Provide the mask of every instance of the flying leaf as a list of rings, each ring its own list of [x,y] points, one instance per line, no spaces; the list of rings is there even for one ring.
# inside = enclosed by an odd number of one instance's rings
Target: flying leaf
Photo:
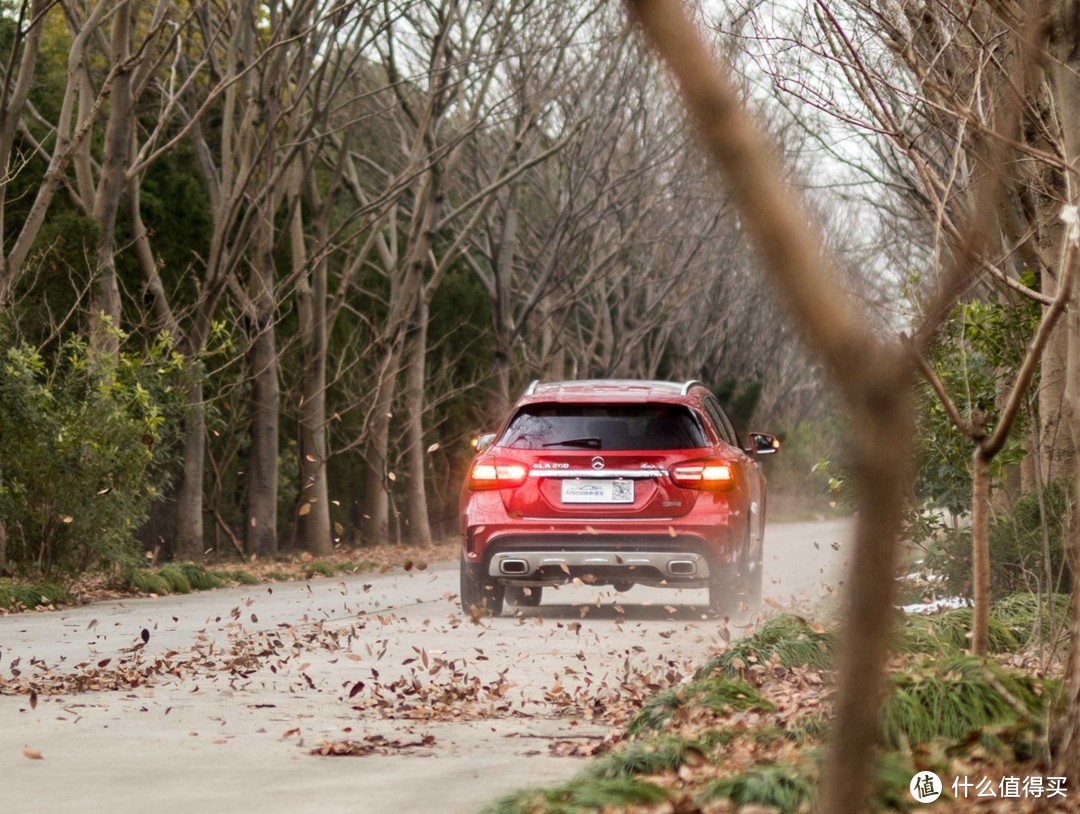
[[[302,503],[298,510],[298,516],[305,516],[310,513],[311,509],[311,503]]]

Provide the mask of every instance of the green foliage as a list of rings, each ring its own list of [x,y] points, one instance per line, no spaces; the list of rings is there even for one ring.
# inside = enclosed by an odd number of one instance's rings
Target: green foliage
[[[221,572],[218,576],[225,582],[232,581],[242,585],[255,585],[261,583],[255,576],[244,570],[231,570],[228,572]]]
[[[580,774],[581,778],[608,779],[628,778],[640,774],[652,774],[667,771],[674,771],[686,764],[692,754],[702,754],[703,746],[676,736],[665,735],[655,738],[632,741],[622,749],[605,755],[592,763]]]
[[[258,584],[256,579],[244,571],[229,572],[209,570],[200,565],[189,562],[167,564],[159,569],[137,568],[128,569],[124,577],[125,585],[138,591],[157,595],[186,594],[195,591],[209,590],[225,586],[231,582],[238,582],[244,584]]]
[[[528,790],[505,797],[483,810],[485,814],[580,814],[613,808],[641,805],[655,805],[668,799],[668,793],[656,785],[633,779],[618,778],[614,779],[580,779],[549,790]]]
[[[904,748],[937,740],[957,743],[966,739],[973,733],[993,727],[1038,728],[1056,688],[1056,682],[1010,671],[991,661],[964,655],[931,660],[889,677],[891,691],[882,715],[882,732],[885,743],[892,748]]]
[[[790,765],[776,763],[756,765],[737,775],[721,778],[710,783],[701,795],[703,802],[720,799],[729,799],[738,806],[747,805],[759,805],[773,807],[784,814],[792,814],[814,799],[814,785],[802,771]]]
[[[323,576],[330,577],[335,575],[335,569],[331,564],[320,561],[314,561],[306,565],[309,571]]]
[[[988,643],[990,652],[999,653],[1016,652],[1034,641],[1050,642],[1065,629],[1069,606],[1068,597],[1061,595],[1048,597],[1022,592],[996,601],[991,607],[988,628]],[[972,610],[968,608],[957,608],[935,614],[906,617],[897,634],[897,650],[913,654],[957,654],[969,649],[972,624]]]
[[[681,710],[706,710],[714,714],[720,714],[754,708],[765,710],[772,709],[772,705],[755,688],[737,679],[715,675],[697,679],[691,683],[663,690],[650,698],[627,728],[628,734],[637,734],[647,730],[660,730],[669,724]]]
[[[7,559],[12,566],[25,570],[38,569],[47,574],[75,572],[93,565],[133,562],[137,555],[134,533],[164,490],[181,400],[173,387],[182,373],[182,364],[165,336],[143,352],[121,353],[118,359],[95,358],[83,340],[69,339],[51,360],[26,346],[9,347],[0,358],[0,514],[8,529]]]
[[[1036,590],[1047,591],[1047,580],[1053,580],[1050,589],[1055,592],[1069,592],[1072,586],[1071,572],[1067,566],[1069,543],[1066,536],[1073,511],[1073,487],[1069,480],[1056,480],[1046,486],[1044,499],[1046,512],[1045,532],[1038,494],[1032,493],[1020,497],[1009,514],[995,519],[990,525],[989,540],[992,596],[996,598]],[[945,585],[950,592],[961,595],[969,594],[972,566],[971,534],[969,528],[952,529],[941,525],[926,545],[925,568],[945,578]],[[1044,533],[1050,556],[1048,570],[1044,549]]]
[[[159,571],[159,575],[166,583],[168,587],[168,593],[175,594],[186,594],[191,592],[192,588],[191,584],[185,571],[179,566],[174,564],[170,564],[165,566]]]
[[[699,671],[698,676],[702,677],[715,673],[731,676],[741,675],[754,664],[775,664],[785,667],[808,666],[816,668],[824,668],[830,665],[835,642],[835,634],[815,627],[801,617],[791,614],[782,614],[770,618],[751,636],[745,637],[733,643],[731,647],[721,654],[710,659]]]
[[[965,420],[981,414],[987,417],[986,431],[993,431],[999,396],[1011,386],[1021,363],[1025,349],[1039,319],[1039,307],[1030,301],[1019,304],[979,301],[959,304],[942,327],[930,362]],[[917,467],[917,493],[920,498],[959,514],[968,511],[971,505],[971,442],[954,426],[939,399],[927,383],[922,382],[919,389]],[[1006,465],[1018,462],[1023,454],[1018,438],[1022,435],[1023,419],[1021,414],[1006,447],[994,460],[991,476],[1000,478]]]
[[[158,595],[166,595],[170,591],[168,582],[159,572],[141,569],[135,569],[129,574],[127,581],[129,585],[140,592]]]
[[[35,607],[56,605],[67,602],[70,598],[67,589],[52,582],[18,583],[6,578],[0,578],[0,608],[8,610],[30,609]]]

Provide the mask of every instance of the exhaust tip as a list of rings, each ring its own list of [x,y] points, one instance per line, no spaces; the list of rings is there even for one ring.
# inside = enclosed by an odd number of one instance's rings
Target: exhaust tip
[[[668,571],[671,575],[680,576],[691,576],[697,573],[697,563],[692,560],[673,560],[668,562]]]
[[[522,575],[528,573],[529,567],[527,561],[523,559],[513,558],[500,560],[499,567],[501,573],[509,575]]]

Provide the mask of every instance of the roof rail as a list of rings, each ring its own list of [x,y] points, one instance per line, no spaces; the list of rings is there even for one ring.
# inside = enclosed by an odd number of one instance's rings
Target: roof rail
[[[699,385],[703,387],[705,386],[701,381],[697,380],[687,380],[682,386],[681,395],[688,395],[691,389],[695,386]]]
[[[536,390],[540,382],[540,379],[535,379],[528,385],[525,391],[525,395],[532,395]]]

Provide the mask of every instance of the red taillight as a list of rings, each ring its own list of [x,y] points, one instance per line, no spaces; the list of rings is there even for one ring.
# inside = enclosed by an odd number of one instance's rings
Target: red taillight
[[[670,471],[672,479],[677,485],[687,488],[704,489],[726,489],[734,483],[734,468],[729,461],[711,460],[703,460],[682,462],[673,466]]]
[[[476,490],[512,488],[522,486],[528,477],[528,468],[522,464],[517,462],[494,459],[485,459],[475,462],[469,474],[469,489]]]

